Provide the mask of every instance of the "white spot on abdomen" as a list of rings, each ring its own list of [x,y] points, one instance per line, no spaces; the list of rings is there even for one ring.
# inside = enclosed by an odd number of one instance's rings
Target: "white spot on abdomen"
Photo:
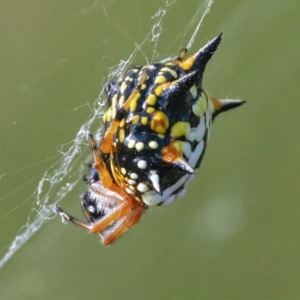
[[[194,151],[192,153],[188,161],[188,163],[192,168],[196,168],[195,167],[198,161],[202,154],[204,147],[204,141],[202,140],[196,147]]]
[[[182,177],[174,184],[163,191],[162,195],[158,194],[156,191],[152,190],[143,194],[142,196],[143,202],[144,202],[149,206],[155,206],[165,201],[177,190],[182,186],[184,185],[184,184],[191,175],[189,175],[187,174]],[[172,201],[173,201],[176,195],[175,193]],[[171,204],[170,200],[169,201]]]
[[[205,117],[202,117],[197,127],[191,128],[190,134],[187,136],[187,140],[192,141],[190,142],[196,141],[198,142],[202,140],[205,134],[206,128],[205,121]]]
[[[137,164],[138,168],[142,169],[146,169],[147,167],[147,162],[144,160],[140,160],[140,162],[139,160]]]
[[[138,175],[135,173],[131,173],[130,175],[131,179],[135,179],[134,180],[138,179]]]
[[[183,150],[183,154],[188,158],[189,158],[192,152],[191,149],[191,144],[188,142],[184,142],[183,140],[182,144]]]
[[[149,191],[149,188],[147,184],[146,186],[146,184],[141,182],[141,184],[140,182],[137,186],[138,191],[142,192],[143,193]]]

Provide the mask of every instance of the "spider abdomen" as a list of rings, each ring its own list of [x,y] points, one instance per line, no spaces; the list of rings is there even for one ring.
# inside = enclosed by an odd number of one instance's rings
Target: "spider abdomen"
[[[202,77],[194,71],[190,72],[183,69],[178,62],[163,64],[159,63],[133,69],[118,80],[117,87],[108,91],[108,97],[111,104],[104,117],[107,128],[133,92],[135,93],[114,134],[114,148],[107,166],[117,184],[122,187],[131,195],[151,206],[171,203],[175,198],[184,194],[186,182],[193,177],[205,151],[209,128],[211,123],[212,111],[209,106],[209,99],[201,87]],[[137,87],[143,75],[145,78],[139,89]]]

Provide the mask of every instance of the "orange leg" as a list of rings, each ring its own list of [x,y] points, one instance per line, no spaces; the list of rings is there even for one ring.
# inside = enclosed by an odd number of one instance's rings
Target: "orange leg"
[[[124,201],[110,214],[95,222],[90,224],[85,223],[63,211],[59,206],[55,206],[57,211],[63,218],[72,223],[92,233],[98,233],[101,239],[103,244],[108,245],[112,244],[115,240],[119,238],[124,232],[138,222],[142,216],[144,211],[144,204],[137,202],[133,203],[130,201]],[[107,233],[106,234],[101,232],[105,229],[115,221],[124,218],[118,226]]]
[[[97,169],[99,174],[100,175],[103,186],[107,188],[111,187],[114,184],[112,180],[108,171],[107,170],[102,158],[101,157],[97,147],[96,142],[92,134],[89,134],[90,142],[92,146],[92,149],[94,158],[94,162],[93,167]]]
[[[113,145],[112,147],[115,132],[116,132],[119,126],[120,122],[119,120],[113,120],[113,121],[111,124],[111,125],[106,133],[101,145],[101,152],[104,153],[109,153],[113,151]]]
[[[102,233],[98,233],[101,239],[103,244],[108,245],[112,244],[115,240],[119,238],[125,231],[134,225],[139,221],[143,214],[144,210],[144,206],[140,203],[136,203],[131,209],[131,210],[126,217],[122,221],[119,225],[106,235]]]
[[[68,214],[58,206],[56,206],[56,211],[66,220],[92,233],[98,233],[103,243],[107,245],[111,244],[115,240],[119,237],[129,228],[139,221],[144,211],[145,205],[129,195],[121,188],[115,184],[113,182],[102,158],[92,134],[90,134],[90,140],[94,157],[94,162],[93,167],[96,168],[99,174],[101,182],[97,184],[96,188],[92,184],[90,187],[91,189],[95,188],[94,192],[99,194],[100,200],[102,195],[109,193],[110,196],[105,200],[111,199],[114,207],[107,215],[97,221],[89,223],[86,223]],[[119,221],[119,225],[117,222],[111,229],[106,229],[116,221]],[[84,211],[88,219],[91,214],[86,211]]]
[[[61,216],[62,217],[68,221],[86,230],[93,233],[97,233],[103,230],[111,224],[117,219],[121,218],[127,215],[130,208],[130,206],[128,202],[124,201],[117,207],[115,209],[111,214],[109,214],[98,221],[95,222],[90,224],[85,223],[63,211],[59,206],[56,206],[56,210]]]
[[[111,191],[115,192],[116,193],[122,198],[126,201],[127,201],[128,197],[131,199],[126,192],[112,181],[111,177],[106,167],[102,158],[99,153],[96,143],[92,134],[89,135],[94,157],[94,161],[93,167],[97,169],[103,186]]]

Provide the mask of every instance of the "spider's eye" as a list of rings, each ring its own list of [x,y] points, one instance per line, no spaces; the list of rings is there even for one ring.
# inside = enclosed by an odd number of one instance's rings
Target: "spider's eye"
[[[82,199],[82,200],[81,204],[83,209],[88,211],[90,216],[90,220],[96,220],[102,218],[104,215],[105,217],[105,211],[102,207],[98,207],[95,199],[92,198],[89,192],[85,192],[85,193],[81,195]]]
[[[91,214],[94,214],[96,211],[96,207],[93,205],[89,205],[87,208]]]
[[[94,204],[90,204],[87,206],[87,210],[89,211],[92,218],[92,219],[97,220],[103,217],[104,215],[105,217],[105,211],[102,209],[98,210],[96,205]]]

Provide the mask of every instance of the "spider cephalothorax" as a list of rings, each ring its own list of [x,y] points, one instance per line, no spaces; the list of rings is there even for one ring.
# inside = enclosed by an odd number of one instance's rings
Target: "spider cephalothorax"
[[[66,219],[91,232],[98,233],[103,244],[110,244],[138,221],[148,206],[165,205],[184,195],[187,185],[194,177],[199,167],[206,149],[210,128],[213,118],[221,112],[241,105],[244,101],[239,100],[210,98],[202,86],[202,77],[207,63],[217,48],[221,40],[221,34],[185,61],[186,49],[182,51],[176,60],[165,63],[154,63],[140,67],[135,67],[116,80],[107,83],[106,88],[108,108],[104,116],[105,134],[98,148],[91,134],[90,138],[94,155],[94,163],[87,177],[89,190],[83,195],[82,206],[88,220],[88,224],[82,222],[64,212],[61,208],[57,207],[58,212]]]

